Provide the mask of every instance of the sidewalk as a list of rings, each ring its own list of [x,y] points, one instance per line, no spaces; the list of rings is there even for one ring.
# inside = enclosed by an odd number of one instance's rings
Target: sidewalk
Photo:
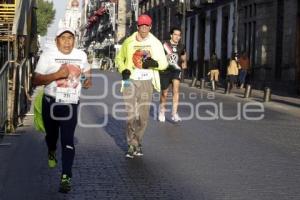
[[[300,108],[300,96],[296,96],[286,95],[287,96],[281,95],[271,94],[271,101],[274,102],[288,105],[293,106]],[[264,95],[264,91],[255,89],[252,89],[251,92],[251,96],[248,98],[250,99],[258,101],[263,102]],[[232,96],[232,95],[237,97],[244,98],[245,87],[244,89],[233,88],[230,95]],[[191,86],[192,80],[186,78],[182,84],[183,85],[189,87]],[[223,87],[218,87],[216,91],[214,92],[221,94],[226,95]],[[212,91],[210,86],[207,85],[210,83],[206,82],[205,83],[204,91],[210,92]],[[200,81],[197,81],[196,88],[200,89]]]
[[[220,95],[247,101],[252,101],[264,103],[264,105],[269,107],[270,108],[279,108],[295,112],[293,113],[298,113],[300,116],[300,96],[288,96],[272,94],[269,102],[264,102],[264,91],[255,89],[251,89],[251,94],[249,98],[244,98],[245,88],[241,89],[236,88],[232,89],[231,93],[229,94],[225,94],[225,90],[223,87],[219,87],[214,91],[212,91],[210,86],[208,82],[205,82],[205,86],[204,89],[200,89],[200,81],[197,81],[196,86],[197,87],[191,87],[192,80],[188,79],[184,79],[184,82],[180,84],[184,87],[194,88],[198,90],[201,90],[207,92],[213,92],[217,95]]]

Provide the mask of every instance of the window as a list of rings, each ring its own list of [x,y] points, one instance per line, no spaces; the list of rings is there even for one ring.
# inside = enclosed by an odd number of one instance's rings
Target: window
[[[244,8],[243,14],[244,12],[243,27],[243,45],[241,50],[247,52],[250,58],[251,63],[255,64],[255,52],[256,44],[255,46],[256,40],[256,4],[252,3],[254,4],[250,4],[246,5],[242,8]]]

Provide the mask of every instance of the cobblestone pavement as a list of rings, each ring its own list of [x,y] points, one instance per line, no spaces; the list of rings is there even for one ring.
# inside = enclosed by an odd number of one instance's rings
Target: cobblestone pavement
[[[105,98],[99,99],[81,100],[82,109],[80,120],[87,127],[79,126],[76,131],[76,154],[73,172],[73,189],[69,194],[65,195],[58,193],[58,188],[60,168],[52,169],[47,168],[46,148],[43,134],[35,132],[32,126],[32,116],[27,116],[22,127],[18,128],[19,136],[6,136],[2,142],[10,142],[12,146],[0,147],[0,200],[47,200],[68,199],[72,200],[117,199],[163,199],[174,200],[179,199],[212,200],[300,200],[300,145],[299,122],[300,116],[296,113],[290,113],[277,107],[264,106],[263,119],[254,121],[248,120],[243,116],[239,119],[224,120],[222,116],[235,116],[239,109],[245,111],[247,105],[257,109],[257,104],[250,105],[251,101],[224,95],[218,95],[208,92],[186,87],[182,87],[181,99],[185,104],[180,106],[179,112],[182,117],[191,117],[179,124],[174,124],[169,121],[162,123],[155,121],[158,99],[158,95],[154,94],[154,102],[151,112],[151,118],[143,142],[145,156],[141,158],[131,160],[125,159],[126,144],[124,134],[125,121],[116,118],[123,116],[117,113],[113,106],[123,101],[111,95],[115,90],[118,95],[119,85],[113,86],[114,81],[120,79],[116,73],[103,73],[109,80],[107,85],[101,78],[94,78],[94,84],[92,88],[84,93],[90,95],[103,94],[106,88],[108,93]],[[204,117],[218,116],[216,120],[204,120],[204,118]],[[249,117],[258,117],[262,113],[252,113]],[[94,124],[106,126],[98,127],[90,127]],[[168,120],[171,115],[167,114]]]

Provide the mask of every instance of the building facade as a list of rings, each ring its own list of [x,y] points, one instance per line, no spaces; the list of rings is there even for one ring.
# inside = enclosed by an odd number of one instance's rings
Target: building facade
[[[300,28],[299,22],[300,2],[297,0],[246,0],[240,1],[239,8],[239,47],[241,51],[249,52],[252,66],[252,75],[253,83],[256,87],[261,88],[265,86],[270,86],[281,91],[296,92],[300,93],[300,75],[299,54],[300,42],[299,44]]]
[[[85,49],[88,53],[90,58],[93,63],[93,67],[99,67],[99,63],[102,58],[110,57],[110,58],[114,57],[114,50],[116,27],[117,6],[117,1],[111,0],[82,0],[81,19],[81,25],[79,28],[79,47]]]
[[[152,32],[161,40],[169,39],[169,31],[172,26],[180,26],[184,32],[183,37],[187,50],[189,61],[189,68],[184,77],[191,78],[195,77],[199,79],[207,76],[208,68],[208,61],[212,52],[215,52],[220,60],[221,74],[221,79],[225,80],[228,61],[233,53],[237,51],[238,53],[247,52],[250,58],[252,67],[248,82],[258,89],[262,89],[267,86],[279,92],[300,93],[300,68],[299,59],[300,39],[299,10],[300,4],[298,0],[232,0],[198,1],[176,0],[171,1],[161,0],[139,0],[139,13],[146,13],[152,16],[153,22]]]
[[[64,18],[61,19],[59,23],[59,28],[65,27],[69,27],[75,30],[76,30],[79,28],[80,24],[81,12],[79,8],[79,1],[77,0],[69,0],[66,11],[65,12]]]
[[[185,73],[186,78],[200,78],[205,77],[208,71],[208,61],[212,52],[216,52],[219,58],[223,60],[221,72],[223,72],[222,76],[224,77],[226,72],[226,65],[227,61],[230,57],[232,50],[234,17],[234,5],[233,1],[224,0],[222,1],[198,1],[183,1],[179,0],[175,1],[153,0],[144,0],[140,2],[140,13],[147,13],[152,16],[153,20],[152,32],[161,40],[166,40],[170,37],[169,32],[171,28],[175,26],[182,29],[182,39],[185,44],[189,62],[189,66]],[[213,4],[210,2],[216,2]]]

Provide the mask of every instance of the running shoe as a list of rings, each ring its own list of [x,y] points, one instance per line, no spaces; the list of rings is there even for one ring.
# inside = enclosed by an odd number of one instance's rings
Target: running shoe
[[[49,151],[48,154],[48,164],[49,168],[55,168],[57,164],[56,154],[55,151]]]
[[[161,122],[165,122],[165,116],[164,112],[159,112],[158,120]]]
[[[176,122],[180,122],[181,120],[181,119],[178,114],[179,113],[177,113],[173,115],[171,119],[172,121]]]
[[[129,145],[128,150],[126,154],[127,159],[128,158],[132,158],[130,159],[134,158],[135,147],[133,145]]]
[[[60,186],[59,191],[59,192],[64,193],[68,193],[71,189],[71,179],[68,175],[64,174],[63,174],[61,178]]]
[[[139,146],[135,148],[135,150],[133,154],[135,155],[133,156],[143,156],[142,147],[140,144]]]

